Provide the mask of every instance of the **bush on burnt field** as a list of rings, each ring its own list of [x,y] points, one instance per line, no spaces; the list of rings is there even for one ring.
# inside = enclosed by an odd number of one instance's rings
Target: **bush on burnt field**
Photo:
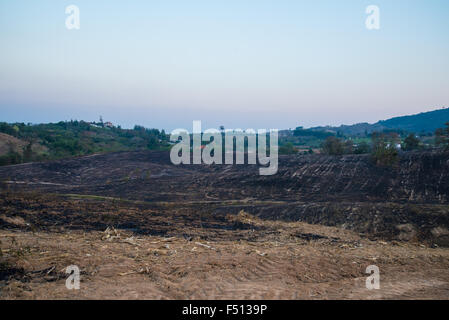
[[[372,158],[376,165],[380,166],[389,167],[396,166],[399,161],[398,147],[400,140],[399,136],[395,133],[372,133]]]
[[[436,145],[441,147],[445,149],[445,150],[449,150],[449,122],[446,122],[446,127],[437,129],[435,133],[435,141]]]

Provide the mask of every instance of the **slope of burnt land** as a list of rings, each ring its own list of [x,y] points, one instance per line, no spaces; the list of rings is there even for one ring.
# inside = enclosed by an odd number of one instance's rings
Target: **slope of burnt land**
[[[375,166],[366,155],[348,155],[336,157],[319,155],[301,156],[281,156],[279,160],[279,172],[272,176],[259,176],[258,171],[259,167],[254,165],[188,165],[176,166],[171,164],[168,152],[143,152],[123,152],[90,156],[44,163],[34,163],[0,168],[0,179],[3,191],[16,192],[36,192],[42,194],[57,194],[68,197],[110,201],[123,200],[153,206],[168,216],[175,211],[183,210],[188,214],[201,212],[206,228],[208,216],[211,220],[228,213],[235,214],[242,210],[266,219],[296,221],[344,227],[372,236],[410,240],[427,240],[444,245],[449,244],[449,154],[436,152],[414,152],[401,154],[399,166],[392,168],[383,168]]]
[[[449,153],[429,152],[418,152],[402,153],[399,165],[393,168],[376,167],[366,155],[348,155],[336,157],[332,156],[314,155],[280,156],[278,174],[270,176],[259,176],[257,165],[185,165],[177,166],[171,164],[168,152],[120,152],[42,163],[37,163],[0,167],[0,181],[20,190],[40,190],[52,193],[77,193],[148,201],[239,200],[245,199],[281,201],[332,201],[336,200],[359,201],[383,201],[429,203],[449,203]]]

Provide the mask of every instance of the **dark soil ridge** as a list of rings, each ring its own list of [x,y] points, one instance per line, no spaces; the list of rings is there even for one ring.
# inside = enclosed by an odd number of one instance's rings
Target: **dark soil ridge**
[[[124,198],[134,206],[140,206],[132,201],[142,202],[143,206],[151,205],[158,211],[170,214],[175,211],[182,211],[189,216],[193,211],[201,213],[204,218],[203,224],[207,228],[209,224],[215,228],[213,215],[234,214],[244,210],[261,218],[277,220],[296,221],[348,228],[370,236],[392,239],[428,241],[440,245],[449,245],[449,153],[433,151],[401,153],[399,164],[394,167],[376,167],[367,155],[354,155],[336,156],[310,155],[280,156],[278,174],[271,176],[258,176],[258,166],[250,165],[219,166],[193,165],[174,166],[170,162],[168,152],[152,152],[140,151],[111,153],[43,163],[34,163],[18,166],[0,167],[0,179],[3,191],[85,195],[88,201],[114,201]],[[123,227],[138,228],[140,222],[128,220]],[[146,232],[158,232],[147,227]],[[99,229],[108,225],[100,222]],[[225,223],[218,228],[227,228]],[[168,232],[169,226],[163,231]]]

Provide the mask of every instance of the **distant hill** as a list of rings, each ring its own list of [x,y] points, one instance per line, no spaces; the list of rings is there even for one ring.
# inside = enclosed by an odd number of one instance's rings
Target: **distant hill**
[[[132,129],[124,129],[114,126],[110,123],[90,123],[82,121],[65,122],[31,125],[33,124],[15,123],[11,124],[0,122],[0,165],[4,165],[35,161],[51,160],[91,154],[119,151],[148,150],[159,150],[168,148],[168,137],[163,130],[145,128],[141,126],[136,126]]]
[[[420,113],[415,115],[405,116],[392,118],[388,120],[383,121],[379,121],[378,124],[387,128],[392,129],[401,129],[405,131],[414,132],[419,132],[432,133],[439,128],[444,127],[445,123],[449,121],[449,108],[428,112]]]
[[[73,157],[97,153],[103,153],[119,151],[150,150],[165,150],[170,148],[169,137],[164,130],[148,129],[141,126],[136,126],[132,129],[124,129],[109,122],[91,123],[83,121],[68,121],[55,123],[41,124],[8,123],[0,122],[0,165],[5,165],[36,161],[50,160]],[[434,133],[437,128],[442,128],[449,119],[449,108],[419,114],[392,118],[377,122],[373,124],[365,123],[350,125],[343,125],[338,127],[324,126],[306,129],[299,127],[294,130],[280,130],[280,144],[282,148],[296,146],[301,150],[309,152],[313,149],[319,148],[324,140],[331,135],[342,135],[351,136],[362,140],[367,138],[366,134],[388,130],[419,133]]]
[[[10,135],[3,133],[0,132],[0,156],[3,156],[12,151],[19,152],[21,152],[24,147],[26,146],[26,142],[25,142]]]
[[[445,123],[449,121],[449,108],[445,108],[438,110],[411,115],[391,118],[391,119],[379,121],[373,124],[366,123],[362,123],[351,125],[344,125],[337,127],[333,127],[327,126],[310,128],[315,131],[329,131],[337,133],[339,132],[348,135],[360,135],[376,131],[391,130],[400,130],[408,132],[421,133],[433,133],[438,128],[444,127]]]
[[[19,139],[13,136],[0,132],[0,157],[7,155],[9,153],[14,152],[22,155],[28,144],[28,142]],[[33,152],[37,154],[48,152],[48,149],[44,146],[40,144],[35,143],[31,146]]]

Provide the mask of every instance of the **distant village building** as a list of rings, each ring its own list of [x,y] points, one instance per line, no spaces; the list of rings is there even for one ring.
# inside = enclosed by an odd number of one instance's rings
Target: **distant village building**
[[[93,122],[89,122],[89,125],[95,127],[99,128],[102,127]]]
[[[93,122],[88,122],[88,124],[94,127],[100,128],[105,127],[109,128],[113,128],[114,126],[112,122],[97,123]]]

